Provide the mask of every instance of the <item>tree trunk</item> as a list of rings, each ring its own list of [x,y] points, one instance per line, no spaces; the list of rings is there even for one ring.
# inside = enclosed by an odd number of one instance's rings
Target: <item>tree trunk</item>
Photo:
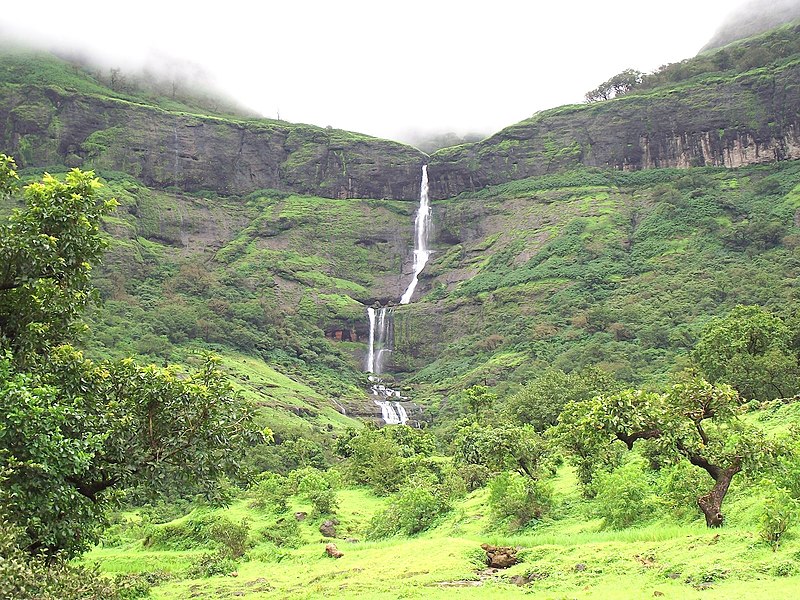
[[[731,482],[734,475],[741,470],[741,466],[737,463],[726,469],[719,471],[716,478],[716,484],[710,492],[698,498],[697,502],[699,507],[705,516],[706,522],[708,527],[713,528],[721,527],[724,521],[724,517],[721,511],[722,504]]]

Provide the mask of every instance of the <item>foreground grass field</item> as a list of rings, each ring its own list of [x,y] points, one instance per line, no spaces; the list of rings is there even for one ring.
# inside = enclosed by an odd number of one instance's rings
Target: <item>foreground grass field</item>
[[[151,597],[162,599],[207,598],[351,598],[374,599],[403,598],[643,598],[793,598],[800,587],[800,540],[788,534],[777,553],[759,538],[757,522],[762,501],[748,489],[734,490],[727,505],[729,524],[718,531],[706,529],[701,517],[686,523],[662,520],[619,531],[604,529],[602,519],[593,517],[591,504],[580,497],[571,468],[562,468],[555,479],[556,509],[550,519],[513,534],[490,518],[486,489],[475,491],[464,499],[430,531],[415,537],[396,537],[380,541],[363,541],[369,521],[388,501],[363,488],[339,489],[336,539],[324,538],[317,528],[326,517],[314,514],[311,507],[293,498],[287,509],[309,513],[299,525],[300,540],[290,548],[266,540],[263,533],[276,527],[276,514],[251,507],[251,500],[239,499],[224,509],[200,509],[165,526],[170,527],[202,515],[249,521],[248,550],[233,571],[211,577],[188,579],[186,572],[213,544],[198,548],[147,546],[153,529],[137,528],[135,515],[126,515],[126,524],[112,528],[109,543],[90,552],[83,560],[98,564],[106,574],[155,573],[162,582],[151,590]],[[503,570],[487,570],[480,544],[485,542],[519,547],[520,563]],[[326,556],[325,544],[333,541],[345,555],[337,560]]]

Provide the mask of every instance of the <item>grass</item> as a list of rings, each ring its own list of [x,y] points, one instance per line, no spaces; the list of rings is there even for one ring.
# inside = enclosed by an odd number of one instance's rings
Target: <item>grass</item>
[[[788,535],[779,552],[773,552],[756,534],[753,487],[732,492],[728,506],[729,524],[720,530],[707,530],[701,518],[685,524],[664,516],[643,526],[617,531],[602,528],[602,521],[591,516],[591,502],[581,499],[572,468],[562,467],[552,482],[559,508],[552,517],[518,533],[510,533],[492,520],[487,504],[488,490],[480,489],[461,500],[435,528],[413,537],[400,536],[377,541],[363,541],[368,522],[388,502],[365,488],[346,487],[337,491],[339,500],[337,540],[323,539],[317,528],[325,516],[314,515],[310,505],[292,496],[287,511],[307,511],[310,517],[299,523],[303,544],[296,548],[278,548],[260,538],[257,531],[275,521],[272,513],[250,508],[248,499],[238,500],[226,509],[203,509],[235,521],[250,520],[252,545],[234,574],[189,580],[182,574],[201,551],[151,550],[134,543],[117,548],[98,547],[83,558],[87,563],[98,562],[102,571],[110,574],[166,570],[173,578],[151,590],[152,597],[165,600],[230,597],[311,599],[331,597],[372,599],[405,598],[513,598],[560,599],[651,598],[659,592],[667,598],[789,598],[800,581],[800,540],[796,534]],[[485,572],[480,563],[483,543],[520,547],[521,563],[499,572]],[[332,540],[345,555],[337,561],[325,555],[324,546]],[[512,580],[518,576],[530,581],[520,586]]]

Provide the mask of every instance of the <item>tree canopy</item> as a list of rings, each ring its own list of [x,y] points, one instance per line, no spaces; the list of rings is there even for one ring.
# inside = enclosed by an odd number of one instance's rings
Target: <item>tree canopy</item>
[[[216,486],[220,476],[234,468],[246,447],[264,439],[252,423],[253,410],[233,389],[213,358],[207,356],[191,374],[178,369],[136,365],[131,359],[95,363],[68,344],[79,325],[77,317],[92,298],[90,272],[105,247],[100,220],[114,208],[115,201],[97,199],[96,192],[100,184],[91,172],[73,170],[61,180],[49,175],[24,189],[25,209],[14,211],[0,229],[0,484],[0,515],[25,532],[27,550],[51,557],[61,552],[71,557],[96,542],[108,506],[126,486],[141,485],[154,491],[179,487],[185,492],[208,492]],[[12,193],[17,179],[12,159],[0,154],[0,183],[4,194]]]

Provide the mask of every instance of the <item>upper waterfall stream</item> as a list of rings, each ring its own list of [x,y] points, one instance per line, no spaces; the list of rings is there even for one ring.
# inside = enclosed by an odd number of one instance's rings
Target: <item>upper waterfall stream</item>
[[[404,305],[410,302],[418,283],[418,278],[428,261],[431,253],[429,246],[429,234],[432,210],[430,206],[428,194],[429,189],[428,180],[427,165],[423,165],[420,192],[420,204],[415,217],[415,231],[414,268],[412,280],[400,300],[400,304]]]

